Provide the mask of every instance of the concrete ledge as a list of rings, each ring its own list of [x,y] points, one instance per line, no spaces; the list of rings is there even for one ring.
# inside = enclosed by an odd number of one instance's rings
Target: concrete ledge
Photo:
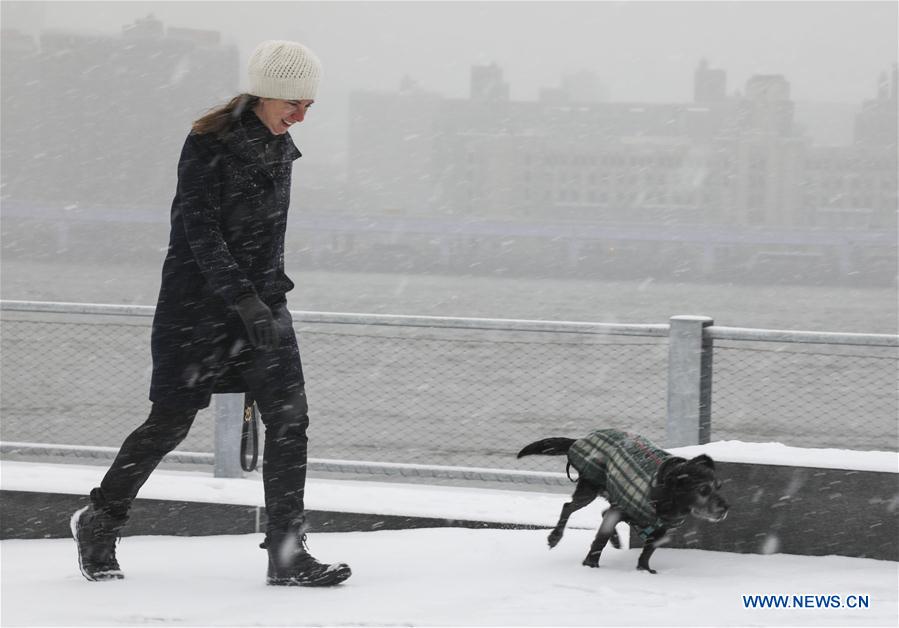
[[[259,507],[249,506],[145,499],[136,499],[129,519],[122,536],[159,534],[183,536],[250,533],[256,531]],[[70,494],[1,490],[0,495],[0,505],[3,515],[0,525],[0,539],[59,538],[70,537],[69,520],[74,512],[90,503],[88,497]]]
[[[266,519],[263,507],[137,498],[134,503],[129,521],[122,531],[123,536],[155,535],[193,536],[254,533],[264,531]],[[70,537],[69,521],[72,514],[78,509],[89,504],[88,497],[69,494],[2,490],[0,494],[0,509],[4,513],[0,525],[0,540],[11,539],[60,538]],[[392,530],[432,527],[496,528],[503,529],[536,529],[542,526],[521,524],[429,517],[307,510],[307,515],[312,531],[333,532]]]
[[[899,473],[735,462],[716,463],[731,510],[726,521],[716,524],[692,520],[672,534],[668,547],[765,554],[837,555],[899,561]],[[307,492],[307,510],[313,530],[338,532],[449,526],[474,528],[549,529],[555,524],[567,494],[361,481],[310,479]],[[263,529],[262,487],[259,478],[223,480],[201,473],[159,471],[149,480],[135,506],[124,534],[208,535],[253,533]],[[105,471],[99,467],[3,462],[1,501],[0,538],[44,538],[69,536],[68,522],[71,512],[88,503],[86,496]],[[600,499],[571,516],[570,528],[597,529],[606,502]],[[631,546],[638,545],[638,536],[631,534]]]
[[[723,482],[722,492],[730,502],[730,513],[725,521],[715,524],[691,520],[674,534],[668,546],[673,547],[762,554],[781,553],[811,555],[837,555],[899,561],[899,473],[720,462],[715,465]]]

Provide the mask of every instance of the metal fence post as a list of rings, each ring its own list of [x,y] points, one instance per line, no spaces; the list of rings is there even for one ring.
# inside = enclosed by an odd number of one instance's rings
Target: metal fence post
[[[244,395],[235,393],[213,395],[214,413],[214,477],[239,478],[243,477],[240,461],[240,445],[241,427]]]
[[[708,443],[710,439],[711,423],[712,360],[712,339],[704,339],[703,329],[713,324],[713,319],[702,316],[675,316],[670,319],[666,434],[666,446],[673,447]]]

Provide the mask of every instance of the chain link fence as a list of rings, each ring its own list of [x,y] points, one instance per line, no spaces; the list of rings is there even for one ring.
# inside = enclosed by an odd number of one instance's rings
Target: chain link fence
[[[501,320],[491,329],[333,323],[324,318],[296,324],[310,403],[310,454],[313,458],[559,472],[559,460],[540,458],[515,459],[516,452],[526,443],[549,436],[577,437],[599,427],[619,427],[641,433],[665,445],[669,339],[660,334],[616,335],[503,328]],[[150,317],[3,310],[0,328],[0,436],[3,442],[117,447],[148,413]],[[897,450],[897,348],[875,346],[797,345],[727,340],[714,342],[711,440],[776,441],[795,446]],[[179,451],[213,452],[213,415],[204,409]]]
[[[793,344],[770,342],[753,342],[715,341],[713,354],[712,429],[714,440],[735,439],[754,442],[776,442],[799,447],[833,447],[864,450],[898,450],[899,446],[899,362],[896,348],[879,346],[841,346],[818,344]]]
[[[501,468],[522,468],[515,455],[523,445],[547,436],[577,436],[603,425],[626,425],[659,439],[664,435],[667,344],[664,339],[637,339],[598,337],[589,335],[444,329],[389,329],[376,334],[361,328],[350,330],[320,327],[300,329],[310,407],[315,409],[310,435],[314,456],[340,459]],[[559,470],[558,461],[548,467]]]

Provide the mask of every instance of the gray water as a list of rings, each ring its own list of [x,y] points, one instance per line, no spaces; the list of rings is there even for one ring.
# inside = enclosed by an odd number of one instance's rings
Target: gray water
[[[689,314],[711,316],[718,325],[762,328],[867,333],[896,333],[899,326],[899,306],[896,287],[863,287],[796,285],[751,285],[731,283],[675,283],[655,281],[652,277],[621,281],[598,278],[594,280],[369,273],[332,273],[287,267],[297,286],[288,296],[291,310],[606,322],[631,323],[665,323],[672,315]],[[10,299],[154,305],[159,287],[159,268],[155,266],[133,266],[114,259],[107,265],[85,265],[5,259],[0,267],[0,297]]]

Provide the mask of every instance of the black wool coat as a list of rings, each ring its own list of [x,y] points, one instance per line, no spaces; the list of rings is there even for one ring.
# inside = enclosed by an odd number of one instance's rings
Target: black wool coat
[[[256,294],[271,307],[284,307],[285,294],[295,286],[284,272],[284,245],[293,161],[302,156],[287,133],[274,137],[251,110],[245,111],[225,135],[189,133],[179,159],[177,191],[171,207],[171,229],[168,250],[163,266],[161,287],[153,323],[151,342],[153,365],[150,399],[154,402],[206,407],[213,392],[243,392],[247,388],[234,365],[250,348],[245,329],[233,306],[241,297]]]

